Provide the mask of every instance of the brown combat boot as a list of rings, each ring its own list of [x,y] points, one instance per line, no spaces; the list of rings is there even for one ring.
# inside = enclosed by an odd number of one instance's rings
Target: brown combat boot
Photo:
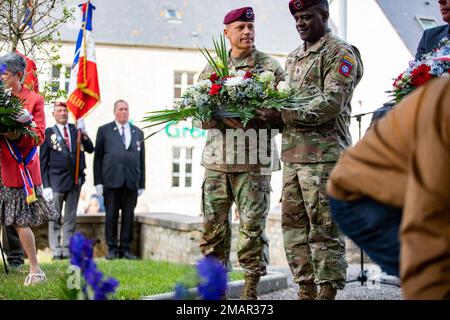
[[[330,283],[325,283],[320,285],[320,290],[316,300],[335,300],[335,297],[337,293],[337,289]]]
[[[240,297],[241,300],[257,300],[257,287],[260,279],[260,275],[245,275],[245,283],[243,288],[242,289]]]
[[[298,300],[315,300],[317,296],[317,286],[314,284],[301,284],[299,285]]]

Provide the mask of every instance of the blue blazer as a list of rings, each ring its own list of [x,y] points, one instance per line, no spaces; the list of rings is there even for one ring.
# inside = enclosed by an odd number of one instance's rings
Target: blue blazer
[[[437,47],[439,41],[445,37],[450,35],[450,25],[444,25],[425,30],[419,43],[415,57],[415,60],[420,60],[422,55],[430,52]]]
[[[73,124],[69,124],[71,149],[70,151],[65,143],[62,133],[58,130],[57,126],[45,129],[45,140],[40,149],[40,160],[42,179],[44,188],[51,187],[54,192],[62,193],[71,191],[75,186],[76,151],[77,130]],[[94,145],[87,135],[82,135],[81,141],[82,148],[80,154],[79,177],[79,187],[85,182],[85,175],[84,171],[86,167],[84,152],[92,153],[94,150]]]

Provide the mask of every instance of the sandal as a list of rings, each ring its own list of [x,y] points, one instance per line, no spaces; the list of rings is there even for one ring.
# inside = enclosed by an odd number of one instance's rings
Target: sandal
[[[42,272],[40,273],[30,273],[26,278],[24,284],[26,286],[33,284],[45,282],[47,279],[46,274]],[[34,281],[32,280],[35,279]]]

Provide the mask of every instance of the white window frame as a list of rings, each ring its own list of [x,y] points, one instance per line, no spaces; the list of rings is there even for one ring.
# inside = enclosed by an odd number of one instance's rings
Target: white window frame
[[[71,66],[67,65],[62,65],[60,69],[59,70],[59,78],[54,77],[53,70],[55,69],[53,68],[58,69],[56,66],[52,65],[50,71],[50,75],[51,93],[55,93],[59,90],[65,90],[68,94],[70,79],[70,74]],[[54,89],[52,84],[57,82],[59,82],[59,87]],[[66,71],[68,75],[66,78]],[[67,84],[67,88],[66,90],[66,86]]]
[[[416,16],[416,18],[420,25],[423,30],[427,30],[427,29],[435,27],[439,25],[438,21],[435,18],[431,17],[420,16]],[[424,20],[427,20],[435,23],[435,25],[431,27],[427,28],[425,24],[424,25]]]
[[[167,22],[174,23],[180,23],[182,22],[182,18],[180,13],[178,10],[171,8],[164,8],[164,14]]]
[[[178,190],[183,189],[183,190],[187,189],[191,189],[193,185],[193,155],[195,148],[194,146],[172,146],[171,179],[171,187]],[[174,151],[177,147],[180,151],[180,158],[174,158]],[[174,187],[173,180],[174,177],[178,177],[179,181],[179,185]],[[179,170],[177,173],[173,171],[173,164],[178,164]],[[186,158],[187,150],[191,148],[191,158],[189,159]],[[191,172],[189,173],[186,172],[186,167],[187,163],[191,165]],[[186,178],[190,177],[191,181],[190,186],[186,186]]]
[[[173,101],[175,102],[180,100],[180,98],[175,97],[175,89],[177,88],[181,89],[180,94],[181,96],[185,90],[191,85],[195,83],[195,79],[197,74],[197,72],[193,71],[185,71],[175,70],[173,74]],[[175,83],[175,81],[177,73],[181,73],[181,83]],[[192,74],[193,79],[193,83],[192,84],[188,84],[188,78],[189,74]]]

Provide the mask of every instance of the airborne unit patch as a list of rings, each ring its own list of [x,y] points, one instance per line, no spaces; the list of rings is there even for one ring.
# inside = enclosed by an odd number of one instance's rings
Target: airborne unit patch
[[[339,73],[344,76],[347,77],[349,77],[353,68],[355,64],[355,62],[351,57],[346,55],[346,56],[343,57],[339,68]]]

